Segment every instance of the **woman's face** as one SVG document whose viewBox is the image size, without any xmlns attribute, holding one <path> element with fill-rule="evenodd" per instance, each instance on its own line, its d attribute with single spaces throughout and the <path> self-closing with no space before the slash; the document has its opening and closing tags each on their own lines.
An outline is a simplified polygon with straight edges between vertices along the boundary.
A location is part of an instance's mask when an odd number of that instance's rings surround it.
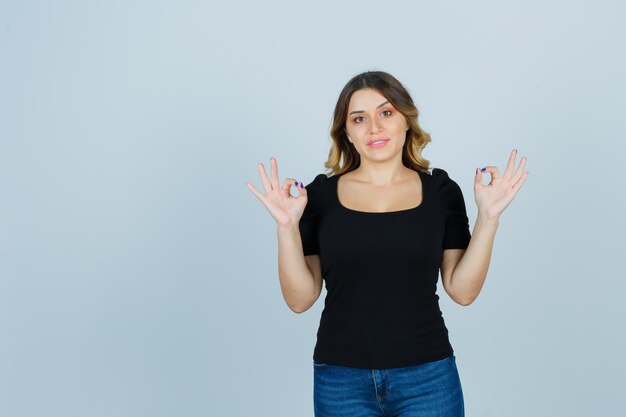
<svg viewBox="0 0 626 417">
<path fill-rule="evenodd" d="M 402 154 L 402 150 L 406 137 L 406 133 L 409 127 L 404 116 L 393 107 L 384 96 L 374 89 L 367 88 L 356 91 L 351 97 L 348 109 L 348 116 L 346 122 L 346 129 L 347 135 L 362 159 L 370 159 L 376 161 L 387 160 Z M 384 141 L 376 143 L 377 140 Z"/>
</svg>

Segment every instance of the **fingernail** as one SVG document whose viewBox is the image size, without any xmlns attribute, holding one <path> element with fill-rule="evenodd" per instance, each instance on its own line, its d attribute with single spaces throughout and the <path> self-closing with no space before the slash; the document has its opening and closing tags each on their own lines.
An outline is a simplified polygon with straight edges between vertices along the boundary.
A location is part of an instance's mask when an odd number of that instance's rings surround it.
<svg viewBox="0 0 626 417">
<path fill-rule="evenodd" d="M 484 172 L 486 169 L 486 167 L 485 167 L 480 170 Z"/>
<path fill-rule="evenodd" d="M 295 180 L 295 185 L 298 186 L 298 182 L 296 181 Z"/>
<path fill-rule="evenodd" d="M 303 188 L 304 188 L 304 187 L 303 183 L 300 183 L 300 187 Z"/>
</svg>

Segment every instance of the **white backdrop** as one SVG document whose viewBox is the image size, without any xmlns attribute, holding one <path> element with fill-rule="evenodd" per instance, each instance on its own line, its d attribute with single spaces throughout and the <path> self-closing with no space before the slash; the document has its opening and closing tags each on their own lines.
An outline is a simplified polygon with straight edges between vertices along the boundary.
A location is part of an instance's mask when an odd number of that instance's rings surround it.
<svg viewBox="0 0 626 417">
<path fill-rule="evenodd" d="M 214 2 L 118 1 L 1 2 L 0 13 L 0 416 L 313 416 L 313 349 L 325 292 L 310 310 L 297 316 L 284 304 L 278 280 L 276 227 L 273 219 L 244 183 L 249 180 L 262 189 L 256 164 L 277 157 L 281 179 L 287 176 L 309 183 L 322 169 L 330 145 L 329 128 L 338 93 L 352 76 L 367 70 L 386 70 L 409 89 L 421 113 L 420 122 L 433 140 L 423 154 L 434 166 L 445 168 L 463 190 L 472 229 L 477 215 L 472 186 L 475 168 L 493 164 L 503 171 L 511 148 L 527 158 L 528 180 L 501 217 L 488 276 L 479 298 L 467 308 L 453 303 L 439 285 L 440 302 L 457 360 L 468 417 L 613 416 L 626 414 L 626 337 L 624 333 L 624 183 L 626 68 L 623 50 L 625 7 L 619 1 L 332 2 Z"/>
</svg>

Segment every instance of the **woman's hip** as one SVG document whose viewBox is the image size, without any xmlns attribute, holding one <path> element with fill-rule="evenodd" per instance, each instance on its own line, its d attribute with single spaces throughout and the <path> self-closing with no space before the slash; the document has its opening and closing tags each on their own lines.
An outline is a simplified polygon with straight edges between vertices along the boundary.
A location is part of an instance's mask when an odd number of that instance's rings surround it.
<svg viewBox="0 0 626 417">
<path fill-rule="evenodd" d="M 415 416 L 431 416 L 460 417 L 464 416 L 463 394 L 455 356 L 451 355 L 443 359 L 407 367 L 380 369 L 355 368 L 321 363 L 314 360 L 314 404 L 316 417 L 339 416 L 400 416 L 404 417 Z"/>
</svg>

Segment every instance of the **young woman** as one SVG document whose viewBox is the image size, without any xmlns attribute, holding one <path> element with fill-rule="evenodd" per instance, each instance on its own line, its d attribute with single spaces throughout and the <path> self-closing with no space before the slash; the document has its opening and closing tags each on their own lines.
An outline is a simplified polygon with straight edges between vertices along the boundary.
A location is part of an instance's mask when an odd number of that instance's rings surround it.
<svg viewBox="0 0 626 417">
<path fill-rule="evenodd" d="M 285 301 L 294 312 L 301 313 L 310 308 L 320 296 L 324 280 L 327 291 L 313 356 L 315 416 L 464 416 L 464 408 L 461 384 L 436 292 L 439 270 L 445 292 L 458 304 L 468 306 L 478 297 L 487 273 L 495 235 L 501 213 L 511 202 L 527 177 L 525 156 L 516 170 L 516 150 L 511 153 L 503 175 L 494 165 L 477 169 L 474 178 L 474 192 L 479 214 L 471 235 L 462 190 L 444 169 L 435 168 L 429 173 L 429 161 L 422 157 L 422 150 L 432 139 L 418 124 L 418 112 L 409 94 L 400 82 L 388 73 L 377 71 L 359 74 L 349 81 L 340 94 L 335 110 L 331 135 L 333 143 L 325 165 L 331 175 L 319 174 L 306 186 L 291 177 L 280 183 L 276 159 L 271 157 L 271 178 L 267 177 L 263 164 L 258 166 L 265 193 L 261 193 L 248 181 L 247 186 L 266 207 L 277 223 L 279 280 Z M 483 172 L 490 172 L 491 182 L 485 186 L 481 183 Z M 291 197 L 290 190 L 294 184 L 298 191 L 297 197 Z"/>
</svg>

